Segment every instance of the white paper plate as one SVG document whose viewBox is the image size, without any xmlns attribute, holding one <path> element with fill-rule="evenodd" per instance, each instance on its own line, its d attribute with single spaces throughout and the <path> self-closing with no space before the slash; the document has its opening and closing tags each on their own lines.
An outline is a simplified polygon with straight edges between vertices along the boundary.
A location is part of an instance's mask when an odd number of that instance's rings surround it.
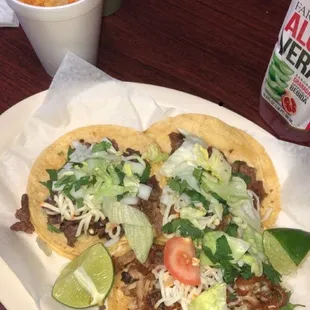
<svg viewBox="0 0 310 310">
<path fill-rule="evenodd" d="M 241 116 L 216 104 L 198 97 L 174 90 L 156 86 L 136 83 L 128 83 L 142 93 L 151 97 L 160 105 L 165 107 L 178 108 L 183 110 L 187 113 L 201 113 L 210 115 L 218 118 L 235 127 L 262 135 L 270 136 L 270 134 L 252 122 Z M 5 150 L 23 129 L 24 124 L 31 116 L 38 107 L 42 104 L 47 92 L 45 91 L 28 98 L 18 103 L 4 113 L 0 117 L 0 127 L 2 130 L 2 134 L 0 142 L 0 154 Z M 1 277 L 0 286 L 0 300 L 8 310 L 18 309 L 20 308 L 29 310 L 33 309 L 37 309 L 32 299 L 26 290 L 22 286 L 17 278 L 0 258 L 0 273 Z M 107 97 L 110 95 L 107 92 Z"/>
</svg>

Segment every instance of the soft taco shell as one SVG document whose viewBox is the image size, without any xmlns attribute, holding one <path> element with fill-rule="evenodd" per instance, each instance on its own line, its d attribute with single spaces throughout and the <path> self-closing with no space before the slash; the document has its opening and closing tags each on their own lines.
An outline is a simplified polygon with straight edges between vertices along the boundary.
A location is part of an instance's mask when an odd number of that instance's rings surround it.
<svg viewBox="0 0 310 310">
<path fill-rule="evenodd" d="M 180 128 L 185 130 L 204 139 L 209 145 L 219 149 L 225 154 L 230 163 L 239 160 L 245 161 L 248 165 L 256 168 L 257 175 L 257 179 L 263 181 L 264 186 L 267 196 L 261 203 L 261 213 L 262 219 L 269 214 L 268 218 L 262 223 L 265 228 L 272 227 L 276 221 L 280 208 L 280 188 L 276 172 L 271 160 L 262 145 L 252 137 L 241 130 L 230 126 L 216 118 L 210 116 L 197 114 L 185 114 L 160 121 L 151 126 L 146 132 L 150 137 L 154 138 L 161 147 L 162 151 L 170 153 L 171 149 L 169 134 L 176 131 Z"/>
<path fill-rule="evenodd" d="M 41 204 L 49 195 L 47 188 L 40 184 L 40 181 L 44 181 L 48 180 L 48 175 L 45 169 L 60 169 L 66 162 L 68 148 L 72 141 L 83 139 L 87 142 L 94 143 L 99 142 L 105 137 L 116 140 L 121 151 L 125 151 L 128 147 L 134 149 L 142 153 L 146 151 L 149 145 L 156 143 L 152 138 L 144 134 L 133 129 L 118 126 L 108 125 L 99 125 L 80 128 L 68 133 L 61 137 L 51 145 L 43 151 L 33 165 L 28 180 L 27 193 L 29 197 L 29 206 L 31 217 L 31 221 L 34 226 L 39 238 L 45 242 L 54 250 L 59 254 L 68 258 L 72 259 L 81 253 L 90 246 L 101 241 L 97 236 L 89 236 L 81 235 L 73 247 L 68 246 L 66 238 L 63 234 L 59 234 L 51 232 L 47 229 L 47 217 L 45 213 L 41 208 Z M 111 248 L 112 255 L 121 256 L 130 249 L 124 237 L 118 244 Z"/>
</svg>

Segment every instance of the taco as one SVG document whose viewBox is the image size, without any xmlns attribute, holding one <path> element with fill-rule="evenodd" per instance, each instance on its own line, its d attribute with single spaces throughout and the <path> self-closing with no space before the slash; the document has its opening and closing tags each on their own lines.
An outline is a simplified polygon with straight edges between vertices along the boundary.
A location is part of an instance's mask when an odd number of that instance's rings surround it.
<svg viewBox="0 0 310 310">
<path fill-rule="evenodd" d="M 185 114 L 158 122 L 149 128 L 145 133 L 155 139 L 160 146 L 163 152 L 172 153 L 180 147 L 184 141 L 186 133 L 201 138 L 211 154 L 213 147 L 222 153 L 225 160 L 231 165 L 232 174 L 242 176 L 246 179 L 247 188 L 259 198 L 259 208 L 264 228 L 272 227 L 276 221 L 280 210 L 280 187 L 277 175 L 271 160 L 262 145 L 249 135 L 243 131 L 230 126 L 216 118 L 207 115 L 191 114 Z"/>
<path fill-rule="evenodd" d="M 102 125 L 79 128 L 61 137 L 41 153 L 32 168 L 28 180 L 27 193 L 29 200 L 30 219 L 40 239 L 59 254 L 71 259 L 78 255 L 90 246 L 101 240 L 114 256 L 120 256 L 133 249 L 135 255 L 141 262 L 145 261 L 156 234 L 160 233 L 162 221 L 162 214 L 159 209 L 159 202 L 161 190 L 156 179 L 152 174 L 152 170 L 157 164 L 151 166 L 151 161 L 155 162 L 161 155 L 155 141 L 146 135 L 133 129 L 118 126 Z"/>
<path fill-rule="evenodd" d="M 273 226 L 280 209 L 279 184 L 275 170 L 270 159 L 261 145 L 247 134 L 212 117 L 202 115 L 186 114 L 158 122 L 147 130 L 146 134 L 155 139 L 163 151 L 170 154 L 156 174 L 163 188 L 161 202 L 163 213 L 163 236 L 156 240 L 145 263 L 141 264 L 135 259 L 133 253 L 115 258 L 115 285 L 108 298 L 109 309 L 165 309 L 173 310 L 278 309 L 288 303 L 289 295 L 279 284 L 281 276 L 269 263 L 264 253 L 262 242 L 263 227 Z"/>
</svg>

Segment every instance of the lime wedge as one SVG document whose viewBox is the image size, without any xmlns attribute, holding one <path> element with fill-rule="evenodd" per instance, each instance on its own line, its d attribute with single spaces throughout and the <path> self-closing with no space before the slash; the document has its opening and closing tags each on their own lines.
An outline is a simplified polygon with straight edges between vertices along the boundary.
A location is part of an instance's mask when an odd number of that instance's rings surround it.
<svg viewBox="0 0 310 310">
<path fill-rule="evenodd" d="M 283 275 L 287 275 L 294 272 L 310 251 L 310 233 L 302 230 L 285 228 L 277 228 L 264 231 L 263 240 L 264 252 L 272 266 L 280 273 Z"/>
<path fill-rule="evenodd" d="M 61 273 L 54 285 L 52 292 L 52 296 L 58 301 L 67 306 L 75 308 L 84 308 L 95 305 L 102 305 L 110 290 L 113 284 L 114 277 L 114 273 L 112 260 L 108 252 L 102 244 L 98 243 L 89 248 L 69 263 Z"/>
</svg>

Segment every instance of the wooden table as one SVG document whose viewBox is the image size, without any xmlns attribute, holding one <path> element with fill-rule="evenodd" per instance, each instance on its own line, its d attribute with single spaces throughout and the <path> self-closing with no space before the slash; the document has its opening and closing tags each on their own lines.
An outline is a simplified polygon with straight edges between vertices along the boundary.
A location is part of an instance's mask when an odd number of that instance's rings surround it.
<svg viewBox="0 0 310 310">
<path fill-rule="evenodd" d="M 98 67 L 114 77 L 122 80 L 154 84 L 184 91 L 207 99 L 224 106 L 244 116 L 271 132 L 258 113 L 258 102 L 261 84 L 280 28 L 289 5 L 290 0 L 124 0 L 124 5 L 115 15 L 105 18 L 103 22 Z M 0 114 L 18 102 L 27 97 L 48 88 L 51 80 L 41 65 L 21 28 L 0 28 Z"/>
</svg>

